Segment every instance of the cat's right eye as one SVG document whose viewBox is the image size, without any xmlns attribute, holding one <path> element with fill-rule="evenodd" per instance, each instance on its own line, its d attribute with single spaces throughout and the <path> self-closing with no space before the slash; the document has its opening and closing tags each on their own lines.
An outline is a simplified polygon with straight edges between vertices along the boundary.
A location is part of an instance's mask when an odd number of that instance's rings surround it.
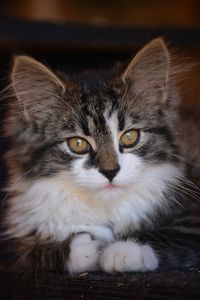
<svg viewBox="0 0 200 300">
<path fill-rule="evenodd" d="M 90 151 L 91 146 L 90 145 L 86 140 L 80 137 L 72 137 L 67 139 L 67 143 L 69 147 L 69 148 L 73 153 L 80 154 L 85 154 Z"/>
</svg>

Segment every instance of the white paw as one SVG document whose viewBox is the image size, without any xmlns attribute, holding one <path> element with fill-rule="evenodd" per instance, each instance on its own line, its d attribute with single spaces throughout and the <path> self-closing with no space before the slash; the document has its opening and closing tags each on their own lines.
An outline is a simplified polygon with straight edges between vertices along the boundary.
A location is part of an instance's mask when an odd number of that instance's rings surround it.
<svg viewBox="0 0 200 300">
<path fill-rule="evenodd" d="M 109 226 L 103 225 L 92 225 L 94 226 L 88 225 L 78 225 L 77 227 L 73 229 L 73 232 L 76 233 L 85 232 L 89 233 L 96 238 L 96 239 L 101 240 L 104 242 L 112 242 L 114 238 L 112 230 Z"/>
<path fill-rule="evenodd" d="M 109 273 L 116 272 L 144 271 L 154 271 L 158 266 L 158 260 L 154 251 L 150 246 L 146 245 L 141 245 L 133 241 L 119 241 L 121 242 L 116 242 L 110 245 L 104 249 L 101 255 L 100 260 L 100 265 L 102 270 Z"/>
<path fill-rule="evenodd" d="M 71 273 L 77 273 L 85 271 L 94 271 L 99 269 L 99 257 L 102 250 L 102 248 L 105 244 L 102 241 L 94 240 L 91 238 L 90 234 L 84 233 L 75 236 L 70 245 L 70 250 L 69 257 L 67 263 L 67 270 Z"/>
</svg>

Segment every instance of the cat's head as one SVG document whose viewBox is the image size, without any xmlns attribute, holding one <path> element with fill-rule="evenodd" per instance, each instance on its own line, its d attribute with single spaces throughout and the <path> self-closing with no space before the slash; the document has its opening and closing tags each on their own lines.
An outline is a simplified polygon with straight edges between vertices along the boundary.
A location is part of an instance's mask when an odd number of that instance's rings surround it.
<svg viewBox="0 0 200 300">
<path fill-rule="evenodd" d="M 176 137 L 176 115 L 176 106 L 177 98 L 171 85 L 170 68 L 170 55 L 162 39 L 155 39 L 139 51 L 128 66 L 114 72 L 85 73 L 85 75 L 75 79 L 57 75 L 44 65 L 27 56 L 19 56 L 15 58 L 11 76 L 14 99 L 11 104 L 11 108 L 7 123 L 9 128 L 7 130 L 13 137 L 13 144 L 12 157 L 26 178 L 38 178 L 48 176 L 56 176 L 61 173 L 76 186 L 99 194 L 106 197 L 138 185 L 144 176 L 156 177 L 159 185 L 159 177 L 166 176 L 166 181 L 175 173 L 174 168 L 178 149 Z"/>
</svg>

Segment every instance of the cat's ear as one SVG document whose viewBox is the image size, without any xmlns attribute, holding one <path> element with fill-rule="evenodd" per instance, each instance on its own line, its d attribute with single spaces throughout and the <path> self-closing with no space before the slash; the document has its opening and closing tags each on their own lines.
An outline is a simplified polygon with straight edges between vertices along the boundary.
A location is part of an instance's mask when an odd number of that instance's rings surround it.
<svg viewBox="0 0 200 300">
<path fill-rule="evenodd" d="M 47 109 L 57 102 L 58 94 L 64 92 L 65 88 L 64 85 L 61 81 L 51 70 L 41 63 L 30 57 L 26 56 L 18 56 L 15 57 L 13 66 L 11 74 L 11 80 L 13 89 L 16 96 L 26 119 L 29 120 L 32 118 L 38 118 L 43 116 L 45 109 Z"/>
<path fill-rule="evenodd" d="M 134 91 L 136 95 L 143 95 L 152 99 L 158 99 L 163 102 L 167 99 L 167 90 L 169 78 L 170 56 L 167 48 L 162 38 L 156 38 L 149 43 L 138 52 L 131 62 L 128 67 L 122 75 L 122 79 L 125 84 L 127 83 L 131 84 Z"/>
</svg>

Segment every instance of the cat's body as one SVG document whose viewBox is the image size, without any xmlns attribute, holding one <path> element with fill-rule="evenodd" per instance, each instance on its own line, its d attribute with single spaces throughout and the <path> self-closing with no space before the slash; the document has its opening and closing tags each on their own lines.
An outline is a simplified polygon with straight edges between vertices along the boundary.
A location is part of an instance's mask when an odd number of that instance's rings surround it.
<svg viewBox="0 0 200 300">
<path fill-rule="evenodd" d="M 64 77 L 58 77 L 43 65 L 28 57 L 20 57 L 16 58 L 11 77 L 14 94 L 11 98 L 9 114 L 6 119 L 6 132 L 12 141 L 12 148 L 7 155 L 10 177 L 8 205 L 5 216 L 6 234 L 13 242 L 18 259 L 19 267 L 29 270 L 56 269 L 77 272 L 101 269 L 108 272 L 119 271 L 137 271 L 154 270 L 160 266 L 177 267 L 200 265 L 200 226 L 197 197 L 199 198 L 197 188 L 185 178 L 187 158 L 181 144 L 187 145 L 187 137 L 183 140 L 181 120 L 177 113 L 178 95 L 171 79 L 171 70 L 169 54 L 162 40 L 158 39 L 153 41 L 138 53 L 126 70 L 115 72 L 99 73 L 98 78 L 89 73 L 76 79 Z M 192 161 L 198 160 L 198 151 Z"/>
</svg>

